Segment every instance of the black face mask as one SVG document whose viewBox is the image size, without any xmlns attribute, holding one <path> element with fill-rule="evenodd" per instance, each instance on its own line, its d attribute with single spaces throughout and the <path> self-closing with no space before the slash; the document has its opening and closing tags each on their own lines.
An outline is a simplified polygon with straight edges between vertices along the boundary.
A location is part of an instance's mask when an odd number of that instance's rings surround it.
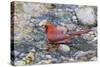
<svg viewBox="0 0 100 67">
<path fill-rule="evenodd" d="M 46 34 L 48 32 L 48 28 L 49 27 L 45 26 L 46 32 L 45 30 Z"/>
</svg>

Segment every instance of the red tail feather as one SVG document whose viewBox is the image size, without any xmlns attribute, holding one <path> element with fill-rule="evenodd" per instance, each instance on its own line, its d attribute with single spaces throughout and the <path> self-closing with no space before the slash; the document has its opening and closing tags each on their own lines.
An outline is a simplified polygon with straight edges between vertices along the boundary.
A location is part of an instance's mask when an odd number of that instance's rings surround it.
<svg viewBox="0 0 100 67">
<path fill-rule="evenodd" d="M 92 30 L 88 29 L 84 29 L 86 30 L 76 31 L 72 32 L 68 32 L 67 34 L 72 35 L 79 35 L 87 33 Z"/>
</svg>

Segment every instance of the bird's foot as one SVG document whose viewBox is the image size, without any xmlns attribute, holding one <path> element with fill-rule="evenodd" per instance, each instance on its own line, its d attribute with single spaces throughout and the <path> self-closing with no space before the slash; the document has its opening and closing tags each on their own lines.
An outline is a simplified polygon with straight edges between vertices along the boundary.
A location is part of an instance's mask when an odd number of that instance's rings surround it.
<svg viewBox="0 0 100 67">
<path fill-rule="evenodd" d="M 46 51 L 48 52 L 52 52 L 57 50 L 59 46 L 58 44 L 48 44 Z"/>
</svg>

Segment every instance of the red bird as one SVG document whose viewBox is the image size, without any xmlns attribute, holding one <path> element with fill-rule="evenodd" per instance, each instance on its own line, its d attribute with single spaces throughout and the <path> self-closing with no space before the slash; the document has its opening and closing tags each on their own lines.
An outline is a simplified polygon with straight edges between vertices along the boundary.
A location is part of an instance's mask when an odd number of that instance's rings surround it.
<svg viewBox="0 0 100 67">
<path fill-rule="evenodd" d="M 78 36 L 82 34 L 88 33 L 90 30 L 91 29 L 87 29 L 79 31 L 67 32 L 66 32 L 63 30 L 59 28 L 56 27 L 58 26 L 53 25 L 55 24 L 50 23 L 46 20 L 43 20 L 42 23 L 41 21 L 39 25 L 43 27 L 42 28 L 46 33 L 48 41 L 48 43 L 59 44 L 64 43 L 62 44 L 66 43 L 70 43 L 73 38 L 75 38 L 75 36 Z"/>
</svg>

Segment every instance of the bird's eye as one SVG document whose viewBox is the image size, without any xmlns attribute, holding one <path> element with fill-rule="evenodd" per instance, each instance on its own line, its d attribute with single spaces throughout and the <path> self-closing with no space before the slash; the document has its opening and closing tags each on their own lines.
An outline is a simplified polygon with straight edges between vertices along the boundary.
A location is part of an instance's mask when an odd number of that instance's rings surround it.
<svg viewBox="0 0 100 67">
<path fill-rule="evenodd" d="M 43 28 L 46 28 L 46 26 L 44 25 L 40 26 Z"/>
</svg>

